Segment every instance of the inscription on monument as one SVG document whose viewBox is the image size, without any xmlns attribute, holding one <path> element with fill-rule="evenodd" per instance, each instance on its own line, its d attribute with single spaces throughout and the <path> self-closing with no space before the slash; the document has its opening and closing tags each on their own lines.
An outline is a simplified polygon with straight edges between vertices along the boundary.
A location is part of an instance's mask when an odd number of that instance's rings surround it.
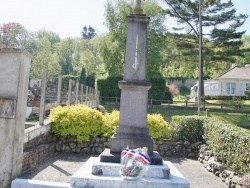
<svg viewBox="0 0 250 188">
<path fill-rule="evenodd" d="M 7 118 L 11 119 L 15 118 L 15 112 L 16 100 L 14 99 L 0 99 L 0 118 Z"/>
</svg>

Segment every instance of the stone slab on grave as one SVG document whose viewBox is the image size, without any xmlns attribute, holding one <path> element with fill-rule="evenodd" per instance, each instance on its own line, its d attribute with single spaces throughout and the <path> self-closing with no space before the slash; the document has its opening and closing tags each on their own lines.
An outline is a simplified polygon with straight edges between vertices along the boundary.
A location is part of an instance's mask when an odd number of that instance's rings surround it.
<svg viewBox="0 0 250 188">
<path fill-rule="evenodd" d="M 86 187 L 105 188 L 120 188 L 124 187 L 131 188 L 143 188 L 141 187 L 150 188 L 188 188 L 190 187 L 189 183 L 175 167 L 172 163 L 168 161 L 164 161 L 162 165 L 149 165 L 148 169 L 144 176 L 140 179 L 136 180 L 125 180 L 120 176 L 119 169 L 121 168 L 121 164 L 117 163 L 110 163 L 100 162 L 100 157 L 91 157 L 71 178 L 71 187 L 74 188 Z M 171 174 L 167 174 L 169 169 L 171 169 Z M 93 172 L 98 173 L 98 171 L 100 175 L 94 175 Z"/>
</svg>

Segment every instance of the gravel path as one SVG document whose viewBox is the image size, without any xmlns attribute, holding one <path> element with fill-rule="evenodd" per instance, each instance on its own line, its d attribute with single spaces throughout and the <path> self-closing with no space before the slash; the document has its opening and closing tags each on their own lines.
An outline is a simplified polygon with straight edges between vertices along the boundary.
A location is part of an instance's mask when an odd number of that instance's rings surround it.
<svg viewBox="0 0 250 188">
<path fill-rule="evenodd" d="M 90 156 L 91 155 L 59 153 L 56 153 L 50 157 L 40 164 L 35 168 L 23 174 L 18 178 L 39 180 L 48 181 L 63 182 L 68 183 L 70 182 L 70 178 L 79 168 L 83 164 L 87 161 Z M 217 177 L 210 173 L 196 160 L 181 158 L 165 157 L 164 160 L 172 162 L 176 167 L 190 183 L 190 188 L 226 188 L 227 186 Z"/>
</svg>

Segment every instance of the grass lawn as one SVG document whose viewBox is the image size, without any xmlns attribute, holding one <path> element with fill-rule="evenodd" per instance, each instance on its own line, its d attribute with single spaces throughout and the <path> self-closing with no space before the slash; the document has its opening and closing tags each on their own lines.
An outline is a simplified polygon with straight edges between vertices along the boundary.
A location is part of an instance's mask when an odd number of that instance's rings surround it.
<svg viewBox="0 0 250 188">
<path fill-rule="evenodd" d="M 209 112 L 209 117 L 213 117 L 225 123 L 229 124 L 233 124 L 242 127 L 250 129 L 250 114 L 246 112 L 246 110 L 250 111 L 250 102 L 245 100 L 243 108 L 239 111 L 229 112 L 227 111 L 234 108 L 230 107 L 230 108 L 223 107 L 224 110 L 225 108 L 225 112 L 221 111 L 215 112 L 211 110 L 211 112 Z M 198 113 L 196 109 L 177 108 L 173 107 L 175 106 L 175 100 L 173 104 L 169 105 L 169 106 L 165 104 L 159 106 L 155 106 L 151 108 L 148 108 L 148 113 L 152 114 L 157 113 L 161 114 L 167 122 L 171 122 L 171 120 L 172 116 L 179 115 L 189 116 L 192 115 L 198 115 Z M 119 105 L 117 106 L 111 106 L 105 105 L 106 111 L 110 112 L 113 110 L 119 110 Z M 210 105 L 206 104 L 206 108 L 220 109 L 220 108 L 217 102 L 217 105 L 212 103 L 209 100 L 209 104 L 211 103 L 211 105 Z M 206 111 L 201 111 L 201 115 L 204 116 L 206 115 Z M 197 104 L 193 104 L 193 106 L 197 106 Z M 176 106 L 180 106 L 181 105 L 177 105 Z"/>
</svg>

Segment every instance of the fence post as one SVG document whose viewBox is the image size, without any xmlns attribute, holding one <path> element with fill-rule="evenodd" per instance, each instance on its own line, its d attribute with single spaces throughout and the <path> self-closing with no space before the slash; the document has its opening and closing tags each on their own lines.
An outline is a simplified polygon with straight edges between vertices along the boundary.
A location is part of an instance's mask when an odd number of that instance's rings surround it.
<svg viewBox="0 0 250 188">
<path fill-rule="evenodd" d="M 206 117 L 210 116 L 209 115 L 209 109 L 206 109 Z"/>
<path fill-rule="evenodd" d="M 68 96 L 67 105 L 70 105 L 71 103 L 71 95 L 72 83 L 72 79 L 69 79 L 69 85 L 68 92 Z"/>
<path fill-rule="evenodd" d="M 221 103 L 221 109 L 223 109 L 223 103 Z"/>
<path fill-rule="evenodd" d="M 97 97 L 96 95 L 97 99 L 97 106 L 101 105 L 100 104 L 100 91 L 97 90 Z"/>
<path fill-rule="evenodd" d="M 57 95 L 57 100 L 56 104 L 57 106 L 61 104 L 61 97 L 62 83 L 62 75 L 60 75 L 58 76 L 58 80 Z"/>
<path fill-rule="evenodd" d="M 185 100 L 185 104 L 187 104 L 185 106 L 187 110 L 188 107 L 188 100 Z"/>
<path fill-rule="evenodd" d="M 46 67 L 43 71 L 42 83 L 41 96 L 40 102 L 39 117 L 39 123 L 40 125 L 44 125 L 44 121 L 45 109 L 45 98 L 46 94 L 47 78 L 47 70 Z"/>
<path fill-rule="evenodd" d="M 80 90 L 80 95 L 81 99 L 80 100 L 81 102 L 79 103 L 83 104 L 83 84 L 80 84 L 81 89 Z"/>
<path fill-rule="evenodd" d="M 75 104 L 78 104 L 78 100 L 79 88 L 79 81 L 77 80 L 76 84 L 75 97 Z"/>
<path fill-rule="evenodd" d="M 89 98 L 88 94 L 89 90 L 88 92 L 88 86 L 86 86 L 86 92 L 85 105 L 88 106 L 88 96 Z"/>
</svg>

